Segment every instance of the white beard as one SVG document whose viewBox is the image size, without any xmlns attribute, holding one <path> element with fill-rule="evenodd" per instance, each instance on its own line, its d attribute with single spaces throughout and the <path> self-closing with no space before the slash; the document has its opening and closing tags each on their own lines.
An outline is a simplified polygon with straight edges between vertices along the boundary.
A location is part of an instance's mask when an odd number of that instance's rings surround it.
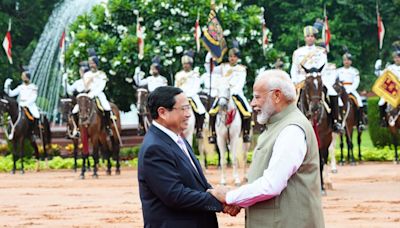
<svg viewBox="0 0 400 228">
<path fill-rule="evenodd" d="M 260 124 L 266 124 L 272 115 L 276 113 L 275 112 L 273 104 L 271 99 L 267 99 L 267 100 L 263 105 L 260 112 L 257 115 L 257 122 Z"/>
</svg>

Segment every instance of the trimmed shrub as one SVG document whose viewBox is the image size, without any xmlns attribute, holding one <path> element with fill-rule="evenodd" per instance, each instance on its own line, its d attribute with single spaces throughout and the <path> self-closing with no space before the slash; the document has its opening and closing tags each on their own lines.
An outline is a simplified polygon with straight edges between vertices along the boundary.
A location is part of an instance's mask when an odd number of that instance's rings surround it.
<svg viewBox="0 0 400 228">
<path fill-rule="evenodd" d="M 372 97 L 368 98 L 368 128 L 373 145 L 380 148 L 391 144 L 392 140 L 392 136 L 387 128 L 382 128 L 379 124 L 380 120 L 379 115 L 379 109 L 378 105 L 379 97 Z"/>
</svg>

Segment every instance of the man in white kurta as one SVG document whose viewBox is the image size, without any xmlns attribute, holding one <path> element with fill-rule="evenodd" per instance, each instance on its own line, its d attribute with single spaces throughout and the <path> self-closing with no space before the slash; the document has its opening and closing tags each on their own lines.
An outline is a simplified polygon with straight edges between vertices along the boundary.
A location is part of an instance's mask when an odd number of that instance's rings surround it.
<svg viewBox="0 0 400 228">
<path fill-rule="evenodd" d="M 314 68 L 319 69 L 322 67 L 321 75 L 325 75 L 325 69 L 328 63 L 327 58 L 326 49 L 322 47 L 315 45 L 318 30 L 312 26 L 306 26 L 303 31 L 304 33 L 305 46 L 303 46 L 295 50 L 292 57 L 292 64 L 290 72 L 293 83 L 296 85 L 296 88 L 301 88 L 301 83 L 306 79 L 306 74 L 303 68 L 310 69 Z M 337 92 L 333 89 L 331 84 L 323 84 L 327 89 L 329 98 L 329 102 L 331 110 L 333 121 L 333 130 L 337 132 L 341 130 L 342 126 L 338 120 L 338 97 Z"/>
<path fill-rule="evenodd" d="M 200 77 L 198 72 L 192 69 L 193 65 L 193 58 L 188 54 L 184 54 L 181 60 L 182 65 L 184 69 L 175 74 L 175 86 L 183 90 L 184 94 L 188 97 L 195 115 L 196 121 L 195 128 L 196 126 L 196 138 L 203 138 L 202 132 L 206 110 L 200 99 L 198 94 L 200 91 Z"/>
<path fill-rule="evenodd" d="M 150 67 L 150 76 L 143 78 L 143 74 L 137 73 L 135 73 L 134 77 L 133 77 L 137 86 L 142 87 L 147 85 L 148 90 L 150 93 L 160 86 L 166 86 L 168 85 L 168 81 L 164 76 L 160 75 L 160 65 L 157 63 L 153 63 Z"/>
<path fill-rule="evenodd" d="M 390 71 L 397 76 L 397 77 L 400 81 L 400 45 L 392 45 L 396 48 L 395 49 L 392 54 L 393 61 L 394 63 L 388 66 L 383 70 L 381 70 L 382 60 L 378 59 L 375 64 L 375 73 L 377 77 L 378 77 L 385 73 L 385 71 Z M 381 98 L 378 103 L 379 108 L 380 112 L 380 117 L 381 121 L 380 123 L 382 127 L 386 127 L 387 126 L 386 113 L 386 102 L 381 96 Z"/>
<path fill-rule="evenodd" d="M 337 72 L 339 79 L 342 83 L 345 89 L 348 94 L 352 94 L 357 100 L 357 104 L 359 108 L 357 111 L 357 118 L 359 123 L 358 127 L 362 130 L 365 129 L 364 114 L 363 109 L 363 105 L 361 97 L 358 92 L 357 89 L 360 83 L 360 78 L 359 71 L 355 68 L 352 65 L 352 55 L 349 53 L 345 53 L 342 58 L 343 60 L 343 67 L 337 69 Z M 340 103 L 342 103 L 341 100 Z M 343 104 L 340 105 L 343 106 Z"/>
</svg>

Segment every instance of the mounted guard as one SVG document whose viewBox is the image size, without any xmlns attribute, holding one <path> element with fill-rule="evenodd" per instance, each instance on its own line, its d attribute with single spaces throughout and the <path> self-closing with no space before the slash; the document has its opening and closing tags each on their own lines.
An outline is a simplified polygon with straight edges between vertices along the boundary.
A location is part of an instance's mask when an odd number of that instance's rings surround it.
<svg viewBox="0 0 400 228">
<path fill-rule="evenodd" d="M 193 51 L 188 51 L 184 53 L 181 59 L 183 70 L 179 71 L 175 76 L 175 87 L 182 89 L 185 94 L 188 98 L 193 110 L 196 119 L 195 123 L 196 133 L 196 138 L 203 138 L 202 132 L 206 110 L 200 99 L 198 93 L 200 90 L 200 80 L 199 73 L 192 69 L 193 65 Z"/>
<path fill-rule="evenodd" d="M 325 73 L 325 66 L 327 66 L 327 55 L 325 47 L 316 46 L 315 44 L 318 33 L 318 29 L 316 27 L 318 28 L 320 21 L 313 26 L 308 26 L 304 27 L 303 31 L 304 35 L 305 45 L 295 50 L 292 57 L 292 64 L 290 72 L 292 80 L 296 87 L 299 96 L 301 96 L 301 91 L 304 87 L 304 82 L 306 75 L 304 68 L 309 69 L 315 68 L 316 69 L 323 67 L 321 74 L 324 75 Z M 342 130 L 342 126 L 338 120 L 338 97 L 337 92 L 332 88 L 333 84 L 325 83 L 328 81 L 324 80 L 323 83 L 326 88 L 329 101 L 330 112 L 333 120 L 333 129 L 336 133 Z M 327 97 L 325 96 L 324 100 L 326 100 Z"/>
<path fill-rule="evenodd" d="M 247 74 L 246 70 L 246 66 L 238 63 L 241 56 L 237 43 L 235 43 L 233 48 L 229 50 L 229 62 L 216 66 L 213 72 L 221 74 L 221 80 L 220 84 L 229 85 L 232 97 L 234 102 L 238 109 L 242 119 L 242 123 L 243 141 L 246 143 L 251 141 L 250 134 L 251 122 L 252 110 L 247 99 L 244 95 L 244 87 L 246 83 L 246 78 Z M 210 143 L 216 143 L 216 134 L 215 127 L 216 115 L 218 112 L 218 99 L 216 99 L 210 111 L 209 110 L 210 118 L 210 123 L 212 130 L 212 136 L 208 138 Z"/>
</svg>

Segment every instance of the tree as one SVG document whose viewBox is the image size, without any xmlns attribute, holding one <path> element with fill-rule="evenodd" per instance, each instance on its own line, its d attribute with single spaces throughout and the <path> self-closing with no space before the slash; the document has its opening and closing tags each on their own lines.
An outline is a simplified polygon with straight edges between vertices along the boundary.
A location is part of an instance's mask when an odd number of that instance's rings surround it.
<svg viewBox="0 0 400 228">
<path fill-rule="evenodd" d="M 171 84 L 173 80 L 173 75 L 181 68 L 180 59 L 184 51 L 190 49 L 195 50 L 194 27 L 198 12 L 200 17 L 200 26 L 206 23 L 210 6 L 208 1 L 196 0 L 177 0 L 171 1 L 163 0 L 141 1 L 117 0 L 109 0 L 107 5 L 96 6 L 90 14 L 80 16 L 71 26 L 69 32 L 71 39 L 66 55 L 66 60 L 71 77 L 76 77 L 79 62 L 87 59 L 87 49 L 92 46 L 100 57 L 100 68 L 108 74 L 109 80 L 106 93 L 122 110 L 129 110 L 130 104 L 134 102 L 134 90 L 130 84 L 136 66 L 141 66 L 141 70 L 148 71 L 152 59 L 156 55 L 160 56 L 163 67 L 161 73 L 168 78 Z M 248 68 L 248 95 L 251 91 L 251 86 L 254 82 L 255 70 L 274 62 L 279 53 L 274 50 L 271 42 L 267 48 L 265 56 L 261 47 L 261 8 L 254 5 L 243 6 L 239 2 L 228 0 L 217 1 L 217 10 L 229 47 L 234 39 L 238 40 L 243 58 L 243 62 Z M 141 25 L 145 34 L 145 55 L 143 60 L 138 59 L 137 50 L 136 24 L 137 16 L 133 12 L 139 12 L 139 16 L 143 18 Z M 204 48 L 195 57 L 195 66 L 202 66 L 206 53 Z"/>
<path fill-rule="evenodd" d="M 31 56 L 35 48 L 41 33 L 54 6 L 54 5 L 61 0 L 37 0 L 33 1 L 29 0 L 2 0 L 0 3 L 0 41 L 2 42 L 8 28 L 8 22 L 11 17 L 12 21 L 12 28 L 11 32 L 12 40 L 12 47 L 13 65 L 9 64 L 3 48 L 1 46 L 0 57 L 0 81 L 3 82 L 6 78 L 11 77 L 19 79 L 21 70 L 21 66 L 28 65 Z"/>
<path fill-rule="evenodd" d="M 243 4 L 255 4 L 262 5 L 266 8 L 265 16 L 268 27 L 272 30 L 272 39 L 275 40 L 275 48 L 288 54 L 291 55 L 296 48 L 304 44 L 302 30 L 305 25 L 311 25 L 315 22 L 316 18 L 323 18 L 323 8 L 326 3 L 327 15 L 329 19 L 329 25 L 332 35 L 330 46 L 331 51 L 328 55 L 328 60 L 341 67 L 341 57 L 343 54 L 343 47 L 346 46 L 354 57 L 353 65 L 360 70 L 361 80 L 360 90 L 371 90 L 372 85 L 376 78 L 373 73 L 374 62 L 379 57 L 383 58 L 387 63 L 391 61 L 392 42 L 398 39 L 400 28 L 400 0 L 380 1 L 380 13 L 383 18 L 386 31 L 383 51 L 379 54 L 378 47 L 376 13 L 376 0 L 309 0 L 295 1 L 261 0 L 248 0 Z"/>
</svg>

